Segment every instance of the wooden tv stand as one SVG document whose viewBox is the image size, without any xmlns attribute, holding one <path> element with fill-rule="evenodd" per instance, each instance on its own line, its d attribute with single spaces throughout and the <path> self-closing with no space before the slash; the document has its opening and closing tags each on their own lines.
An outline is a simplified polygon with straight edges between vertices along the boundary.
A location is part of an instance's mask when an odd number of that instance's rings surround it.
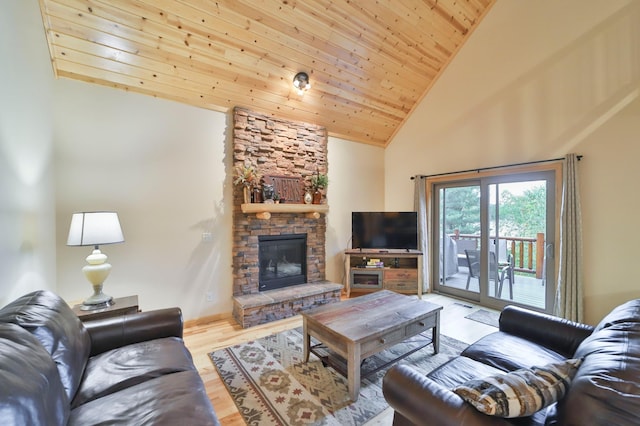
<svg viewBox="0 0 640 426">
<path fill-rule="evenodd" d="M 422 273 L 422 252 L 417 250 L 375 249 L 347 249 L 345 253 L 345 287 L 348 298 L 352 293 L 368 293 L 385 289 L 406 294 L 417 294 L 421 299 L 422 293 Z M 369 259 L 378 259 L 384 263 L 384 267 L 366 267 L 365 265 Z"/>
</svg>

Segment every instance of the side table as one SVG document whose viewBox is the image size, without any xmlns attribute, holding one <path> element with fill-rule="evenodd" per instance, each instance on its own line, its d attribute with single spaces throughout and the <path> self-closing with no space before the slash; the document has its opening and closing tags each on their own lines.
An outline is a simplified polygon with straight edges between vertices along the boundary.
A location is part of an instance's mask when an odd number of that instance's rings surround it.
<svg viewBox="0 0 640 426">
<path fill-rule="evenodd" d="M 79 317 L 81 321 L 88 321 L 111 317 L 115 317 L 139 312 L 138 296 L 136 295 L 118 298 L 114 298 L 111 305 L 104 308 L 93 310 L 81 310 L 81 304 L 75 305 L 72 309 L 75 314 Z"/>
</svg>

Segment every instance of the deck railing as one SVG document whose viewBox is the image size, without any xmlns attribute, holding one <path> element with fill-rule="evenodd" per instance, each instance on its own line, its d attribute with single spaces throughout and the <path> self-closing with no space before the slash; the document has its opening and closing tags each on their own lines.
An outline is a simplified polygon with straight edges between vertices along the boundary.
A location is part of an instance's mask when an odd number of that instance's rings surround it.
<svg viewBox="0 0 640 426">
<path fill-rule="evenodd" d="M 534 275 L 540 280 L 543 275 L 544 253 L 544 233 L 538 233 L 535 238 L 519 237 L 507 237 L 501 236 L 500 239 L 506 242 L 507 251 L 514 257 L 514 271 Z M 457 241 L 472 241 L 476 249 L 480 246 L 480 235 L 470 234 L 460 234 L 457 229 L 449 236 Z M 459 248 L 460 254 L 464 254 L 464 250 Z M 495 239 L 494 235 L 489 239 Z M 463 243 L 458 246 L 463 247 Z"/>
</svg>

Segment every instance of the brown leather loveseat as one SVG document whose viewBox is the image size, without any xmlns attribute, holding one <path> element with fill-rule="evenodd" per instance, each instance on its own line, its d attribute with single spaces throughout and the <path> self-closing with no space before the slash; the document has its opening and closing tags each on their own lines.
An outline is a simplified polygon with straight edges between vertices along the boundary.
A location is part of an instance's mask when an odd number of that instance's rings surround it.
<svg viewBox="0 0 640 426">
<path fill-rule="evenodd" d="M 426 375 L 405 364 L 398 364 L 388 371 L 383 380 L 383 394 L 394 410 L 394 425 L 524 425 L 572 425 L 576 426 L 597 425 L 640 425 L 640 299 L 630 301 L 614 309 L 595 327 L 577 323 L 513 306 L 506 307 L 501 314 L 498 331 L 478 340 L 458 356 Z M 509 395 L 510 388 L 503 392 L 505 377 L 512 379 L 516 370 L 524 371 L 528 379 L 535 367 L 562 364 L 578 360 L 569 379 L 563 376 L 555 377 L 564 389 L 558 399 L 530 415 L 507 417 L 485 414 L 463 398 L 470 385 L 481 383 L 480 392 L 490 392 L 498 382 L 499 393 L 493 393 L 493 402 Z M 521 408 L 518 400 L 509 402 Z M 512 406 L 501 406 L 508 411 Z M 541 395 L 532 395 L 533 400 Z"/>
<path fill-rule="evenodd" d="M 37 291 L 21 297 L 0 310 L 0 423 L 8 425 L 165 425 L 215 425 L 219 424 L 191 356 L 182 339 L 183 324 L 181 311 L 177 308 L 158 310 L 82 323 L 62 299 L 49 291 Z"/>
</svg>

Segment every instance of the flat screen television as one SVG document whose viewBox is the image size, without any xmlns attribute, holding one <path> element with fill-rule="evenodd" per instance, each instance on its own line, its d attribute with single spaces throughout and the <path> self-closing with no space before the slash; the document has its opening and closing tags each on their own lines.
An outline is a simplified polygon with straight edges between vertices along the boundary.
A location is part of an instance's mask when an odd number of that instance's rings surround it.
<svg viewBox="0 0 640 426">
<path fill-rule="evenodd" d="M 417 216 L 417 212 L 352 212 L 352 247 L 364 249 L 417 249 L 418 245 Z"/>
</svg>

